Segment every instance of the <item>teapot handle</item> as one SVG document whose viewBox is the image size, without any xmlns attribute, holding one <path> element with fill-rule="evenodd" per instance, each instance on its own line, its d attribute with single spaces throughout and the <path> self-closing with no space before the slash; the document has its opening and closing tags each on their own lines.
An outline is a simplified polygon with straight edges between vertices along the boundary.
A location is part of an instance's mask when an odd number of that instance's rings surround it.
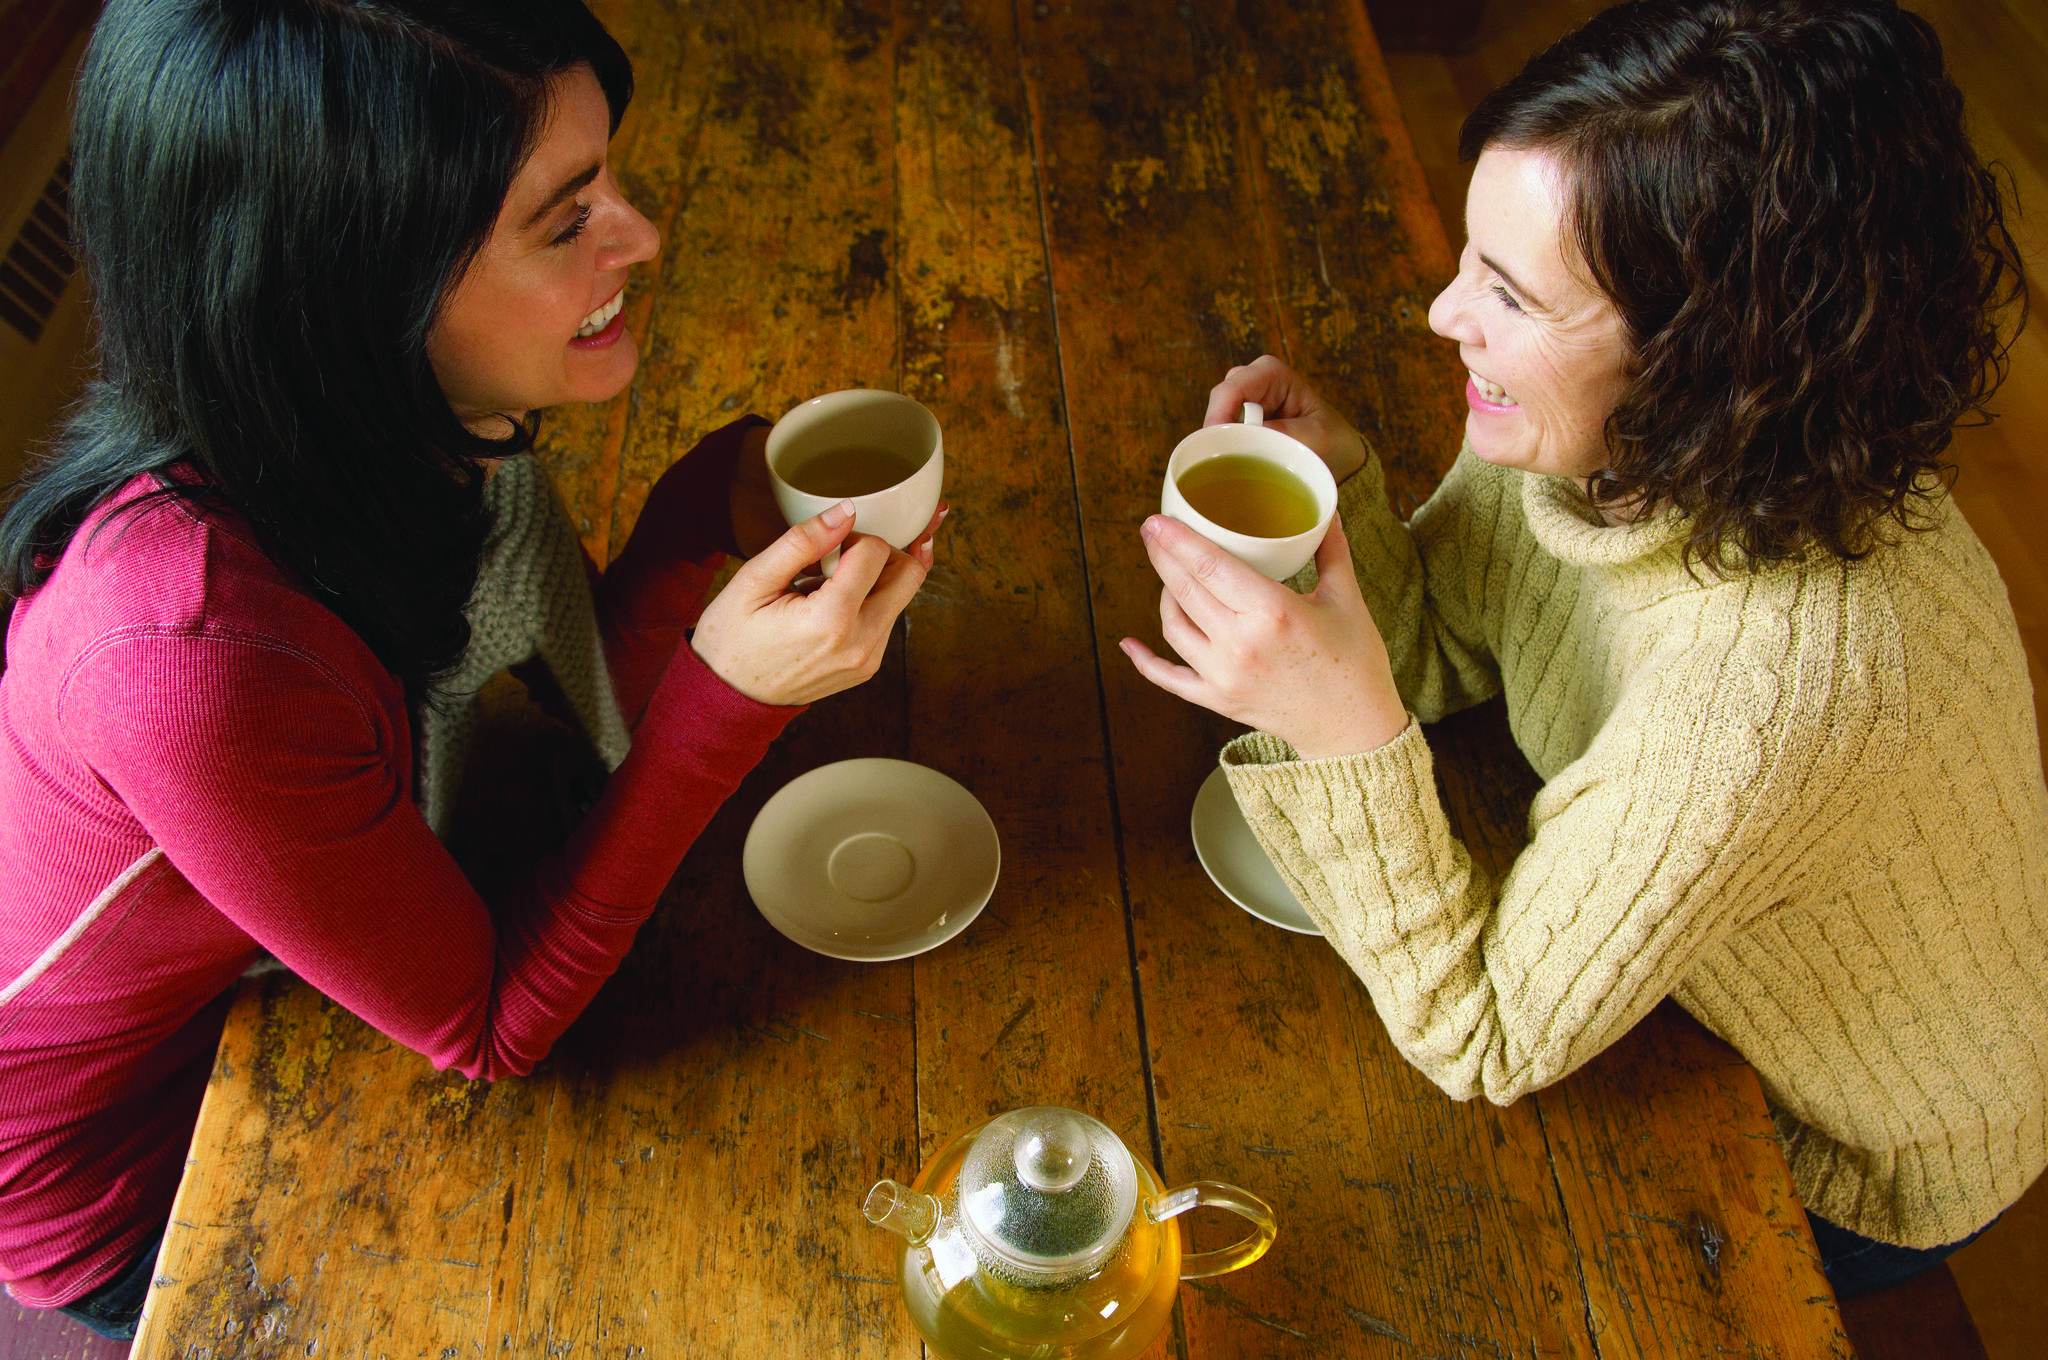
<svg viewBox="0 0 2048 1360">
<path fill-rule="evenodd" d="M 1254 1231 L 1230 1247 L 1182 1256 L 1180 1279 L 1191 1280 L 1228 1273 L 1253 1263 L 1266 1253 L 1276 1237 L 1277 1227 L 1272 1208 L 1256 1195 L 1227 1183 L 1203 1180 L 1173 1189 L 1146 1203 L 1145 1212 L 1153 1222 L 1163 1222 L 1197 1207 L 1215 1207 L 1234 1213 L 1252 1222 Z"/>
</svg>

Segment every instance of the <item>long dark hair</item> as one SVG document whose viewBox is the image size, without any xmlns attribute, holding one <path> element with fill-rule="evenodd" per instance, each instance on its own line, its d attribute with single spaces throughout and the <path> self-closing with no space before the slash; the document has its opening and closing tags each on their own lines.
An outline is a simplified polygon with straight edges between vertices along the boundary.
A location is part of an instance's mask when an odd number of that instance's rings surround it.
<svg viewBox="0 0 2048 1360">
<path fill-rule="evenodd" d="M 632 91 L 630 61 L 580 0 L 110 0 L 92 38 L 75 96 L 75 223 L 97 310 L 100 377 L 0 522 L 0 588 L 20 596 L 41 583 L 92 508 L 137 475 L 189 462 L 201 478 L 160 491 L 243 515 L 273 559 L 350 626 L 417 700 L 469 643 L 463 608 L 474 587 L 486 529 L 482 463 L 531 447 L 523 412 L 508 439 L 480 438 L 452 412 L 426 356 L 437 311 L 489 235 L 505 196 L 546 122 L 551 77 L 586 62 L 605 91 L 615 128 Z"/>
<path fill-rule="evenodd" d="M 1606 425 L 1611 465 L 1588 480 L 1589 494 L 1610 505 L 1673 505 L 1691 517 L 1687 556 L 1721 569 L 1795 559 L 1814 547 L 1852 561 L 1881 541 L 1886 524 L 1925 525 L 1920 510 L 1943 489 L 1944 455 L 1958 421 L 1977 418 L 2005 373 L 2011 336 L 2025 319 L 2025 287 L 1996 176 L 1974 154 L 1937 36 L 1925 21 L 1885 0 L 1644 0 L 1607 10 L 1539 56 L 1481 103 L 1462 128 L 1460 152 L 1470 160 L 1489 144 L 1555 152 L 1570 171 L 1569 215 L 1581 256 L 1622 317 L 1631 353 L 1631 385 Z M 2014 331 L 2001 328 L 2000 313 L 2018 299 Z"/>
</svg>

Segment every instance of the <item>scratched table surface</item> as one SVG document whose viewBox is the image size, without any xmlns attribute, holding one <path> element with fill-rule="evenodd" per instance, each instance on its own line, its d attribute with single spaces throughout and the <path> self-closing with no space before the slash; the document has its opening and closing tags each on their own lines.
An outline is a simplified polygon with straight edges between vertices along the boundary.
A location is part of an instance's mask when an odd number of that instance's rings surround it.
<svg viewBox="0 0 2048 1360">
<path fill-rule="evenodd" d="M 704 433 L 749 410 L 773 416 L 814 393 L 866 384 L 922 400 L 945 426 L 952 516 L 932 575 L 873 682 L 806 713 L 704 833 L 618 974 L 533 1076 L 487 1085 L 440 1073 L 288 976 L 246 982 L 229 1019 L 136 1355 L 154 1357 L 917 1357 L 920 1344 L 890 1280 L 895 1238 L 864 1223 L 858 1204 L 877 1177 L 908 1178 L 955 1133 L 994 1112 L 1045 1102 L 1093 1112 L 1176 1182 L 1203 1176 L 1245 1185 L 1276 1206 L 1279 1240 L 1252 1269 L 1190 1286 L 1152 1357 L 1851 1356 L 1751 1068 L 1668 1003 L 1588 1069 L 1508 1108 L 1450 1102 L 1399 1058 L 1362 987 L 1320 940 L 1269 928 L 1231 905 L 1204 877 L 1187 838 L 1189 805 L 1230 726 L 1143 683 L 1115 649 L 1121 635 L 1157 636 L 1157 589 L 1137 537 L 1168 454 L 1227 365 L 1278 352 L 1340 399 L 1380 449 L 1400 509 L 1425 497 L 1453 458 L 1463 406 L 1455 351 L 1426 331 L 1426 304 L 1453 267 L 1359 0 L 1085 3 L 1056 0 L 599 0 L 595 7 L 635 59 L 639 92 L 612 148 L 619 179 L 665 240 L 627 292 L 644 359 L 632 389 L 607 407 L 549 413 L 542 452 L 600 562 L 622 541 L 654 477 Z M 817 957 L 784 940 L 750 906 L 739 867 L 744 832 L 769 794 L 807 768 L 858 755 L 929 764 L 976 792 L 1001 832 L 1003 876 L 986 910 L 959 939 L 913 961 L 864 966 Z M 1447 804 L 1475 853 L 1500 865 L 1516 851 L 1534 781 L 1493 706 L 1433 729 Z M 534 784 L 551 736 L 498 690 L 499 744 L 471 774 L 484 799 Z M 540 834 L 502 810 L 459 844 L 482 881 L 515 873 Z M 1195 1245 L 1220 1245 L 1237 1220 L 1194 1214 Z"/>
</svg>

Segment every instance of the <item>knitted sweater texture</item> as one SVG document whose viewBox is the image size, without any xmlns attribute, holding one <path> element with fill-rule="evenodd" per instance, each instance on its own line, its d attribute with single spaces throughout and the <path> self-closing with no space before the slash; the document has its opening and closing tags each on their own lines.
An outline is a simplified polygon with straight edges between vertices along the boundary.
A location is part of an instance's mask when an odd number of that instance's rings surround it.
<svg viewBox="0 0 2048 1360">
<path fill-rule="evenodd" d="M 2015 1200 L 2048 1162 L 2048 813 L 2025 655 L 1996 567 L 1951 503 L 1936 509 L 1935 524 L 1851 564 L 1824 557 L 1724 579 L 1684 569 L 1679 516 L 1605 527 L 1574 482 L 1496 468 L 1467 453 L 1408 525 L 1390 513 L 1376 461 L 1344 487 L 1341 505 L 1359 578 L 1409 707 L 1424 722 L 1504 692 L 1515 741 L 1546 782 L 1529 811 L 1530 845 L 1500 878 L 1474 863 L 1445 820 L 1420 727 L 1369 753 L 1306 762 L 1268 733 L 1239 738 L 1221 756 L 1240 806 L 1280 872 L 1367 988 L 1399 1049 L 1453 1098 L 1507 1101 L 1566 1076 L 1617 1039 L 1669 994 L 1757 1068 L 1801 1196 L 1812 1211 L 1874 1239 L 1923 1248 L 1966 1237 Z"/>
</svg>

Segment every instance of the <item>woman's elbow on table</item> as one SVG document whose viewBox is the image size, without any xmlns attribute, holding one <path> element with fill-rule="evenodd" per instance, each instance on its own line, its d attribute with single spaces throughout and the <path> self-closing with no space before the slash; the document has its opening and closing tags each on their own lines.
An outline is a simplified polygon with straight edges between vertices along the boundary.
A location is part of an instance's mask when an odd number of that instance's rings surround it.
<svg viewBox="0 0 2048 1360">
<path fill-rule="evenodd" d="M 1384 988 L 1367 987 L 1391 1039 L 1404 1059 L 1450 1099 L 1464 1103 L 1480 1098 L 1504 1107 L 1566 1078 L 1606 1046 L 1606 1026 L 1583 1021 L 1566 1033 L 1566 1019 L 1556 1014 L 1517 1014 L 1500 996 L 1490 981 L 1483 979 L 1454 999 L 1440 992 L 1429 998 L 1410 998 L 1407 1004 Z M 1414 1018 L 1403 1022 L 1403 1012 Z"/>
</svg>

